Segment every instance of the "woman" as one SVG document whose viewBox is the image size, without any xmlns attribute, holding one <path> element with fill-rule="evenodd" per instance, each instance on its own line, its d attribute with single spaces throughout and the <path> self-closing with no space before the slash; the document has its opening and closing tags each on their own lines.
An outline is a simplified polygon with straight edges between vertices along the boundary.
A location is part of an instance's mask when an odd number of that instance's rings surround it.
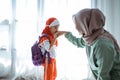
<svg viewBox="0 0 120 80">
<path fill-rule="evenodd" d="M 87 56 L 89 64 L 91 70 L 93 75 L 94 75 L 95 80 L 120 80 L 120 49 L 117 43 L 117 42 L 113 36 L 107 31 L 103 28 L 105 24 L 105 17 L 103 13 L 98 9 L 84 9 L 73 15 L 73 19 L 77 30 L 82 37 L 80 38 L 76 38 L 78 37 L 73 36 L 71 32 L 66 32 L 62 31 L 58 32 L 61 34 L 65 33 L 65 36 L 70 42 L 79 47 L 85 47 L 86 49 Z"/>
</svg>

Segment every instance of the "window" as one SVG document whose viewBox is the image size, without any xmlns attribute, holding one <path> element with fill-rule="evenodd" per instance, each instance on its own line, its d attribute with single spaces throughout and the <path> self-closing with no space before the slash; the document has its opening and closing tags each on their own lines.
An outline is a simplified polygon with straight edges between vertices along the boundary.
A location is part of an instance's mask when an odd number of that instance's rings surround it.
<svg viewBox="0 0 120 80">
<path fill-rule="evenodd" d="M 11 53 L 10 48 L 11 50 L 10 44 L 10 40 L 11 42 L 10 37 L 10 29 L 9 22 L 11 19 L 11 0 L 0 0 L 0 77 L 2 77 L 8 75 L 10 71 L 11 61 Z"/>
<path fill-rule="evenodd" d="M 11 45 L 11 47 L 14 43 L 17 53 L 16 51 L 16 55 L 11 55 L 15 57 L 16 60 L 12 62 L 13 65 L 11 69 L 15 68 L 14 69 L 14 70 L 17 75 L 16 77 L 21 76 L 28 77 L 28 74 L 29 76 L 34 78 L 37 77 L 41 77 L 42 72 L 43 71 L 35 69 L 37 68 L 33 66 L 31 56 L 31 47 L 36 39 L 37 39 L 39 34 L 41 34 L 42 31 L 45 25 L 45 21 L 50 17 L 53 16 L 58 18 L 60 22 L 60 30 L 62 30 L 71 31 L 74 35 L 79 36 L 77 31 L 75 29 L 72 19 L 72 15 L 74 14 L 81 9 L 86 8 L 90 8 L 91 6 L 91 1 L 89 0 L 15 0 L 16 2 L 16 6 L 13 6 L 17 9 L 15 11 L 14 9 L 15 14 L 12 15 L 15 16 L 15 17 L 17 21 L 15 25 L 14 24 L 15 28 L 12 28 L 14 32 L 14 37 L 15 39 Z M 57 80 L 61 80 L 65 79 L 72 80 L 80 80 L 87 77 L 88 70 L 87 69 L 87 61 L 85 51 L 85 49 L 78 48 L 75 46 L 74 46 L 65 39 L 64 36 L 60 36 L 58 40 L 59 40 L 59 44 L 57 52 Z M 11 13 L 13 10 L 11 8 L 11 1 L 15 1 L 13 0 L 0 0 L 0 12 L 3 12 L 1 13 L 0 14 L 0 21 L 6 19 L 10 21 L 11 21 Z M 10 37 L 7 31 L 4 31 L 0 29 L 0 38 L 0 49 L 7 49 L 9 46 L 9 37 Z M 4 29 L 8 30 L 9 29 L 4 27 Z M 3 39 L 2 37 L 4 37 L 4 41 Z M 11 25 L 13 25 L 12 22 Z M 83 61 L 84 59 L 84 63 Z"/>
<path fill-rule="evenodd" d="M 57 62 L 58 74 L 58 78 L 57 78 L 58 80 L 62 79 L 75 80 L 80 80 L 87 77 L 88 72 L 87 61 L 85 50 L 86 49 L 82 48 L 84 49 L 78 48 L 72 44 L 67 41 L 64 37 L 65 36 L 60 36 L 58 40 L 59 42 L 58 48 L 57 51 Z M 52 16 L 53 16 L 58 18 L 60 22 L 60 30 L 63 30 L 70 31 L 75 35 L 79 37 L 80 37 L 74 26 L 74 24 L 72 20 L 72 15 L 76 13 L 80 10 L 84 8 L 90 8 L 91 6 L 91 1 L 89 0 L 51 0 L 53 1 L 49 0 L 44 0 L 44 14 L 43 21 L 44 23 L 46 19 Z"/>
</svg>

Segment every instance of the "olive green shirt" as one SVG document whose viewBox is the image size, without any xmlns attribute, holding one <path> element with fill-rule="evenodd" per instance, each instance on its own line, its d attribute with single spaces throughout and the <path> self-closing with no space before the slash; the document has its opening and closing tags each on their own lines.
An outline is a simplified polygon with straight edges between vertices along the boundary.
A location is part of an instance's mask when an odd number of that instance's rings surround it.
<svg viewBox="0 0 120 80">
<path fill-rule="evenodd" d="M 87 56 L 90 67 L 91 70 L 96 80 L 120 80 L 120 53 L 117 52 L 113 44 L 109 39 L 105 38 L 101 38 L 95 41 L 94 44 L 93 44 L 90 46 L 86 45 L 86 44 L 82 38 L 78 38 L 74 36 L 73 36 L 71 32 L 68 32 L 65 36 L 69 41 L 78 47 L 82 47 L 81 48 L 85 47 L 86 49 Z"/>
</svg>

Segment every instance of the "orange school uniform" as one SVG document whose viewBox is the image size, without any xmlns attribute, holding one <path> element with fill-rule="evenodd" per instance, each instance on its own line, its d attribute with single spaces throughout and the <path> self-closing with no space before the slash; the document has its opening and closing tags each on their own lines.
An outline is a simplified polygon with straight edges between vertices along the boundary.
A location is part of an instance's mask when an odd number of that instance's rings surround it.
<svg viewBox="0 0 120 80">
<path fill-rule="evenodd" d="M 48 57 L 47 55 L 44 64 L 43 62 L 44 70 L 44 80 L 55 80 L 57 76 L 56 61 L 56 48 L 58 45 L 58 41 L 56 40 L 54 44 L 51 48 L 50 50 L 49 50 L 51 42 L 53 41 L 54 35 L 55 34 L 51 33 L 51 29 L 50 31 L 51 27 L 57 26 L 55 25 L 59 25 L 59 22 L 56 18 L 52 17 L 50 18 L 46 21 L 46 26 L 43 31 L 42 34 L 47 34 L 49 38 L 49 40 L 47 37 L 43 37 L 40 41 L 40 42 L 42 49 L 41 49 L 43 53 L 47 50 L 50 54 L 50 63 L 48 63 L 48 59 L 47 61 Z"/>
<path fill-rule="evenodd" d="M 50 51 L 49 49 L 50 56 L 51 60 L 50 58 L 50 62 L 49 64 L 46 58 L 45 61 L 43 65 L 44 67 L 44 80 L 55 80 L 57 76 L 56 62 L 56 58 L 55 60 L 56 54 L 56 50 L 55 52 L 57 45 L 58 47 L 58 42 L 57 39 L 55 43 L 51 49 Z M 48 50 L 50 45 L 50 43 L 52 39 L 51 35 L 50 37 L 49 35 L 50 41 L 45 37 L 43 37 L 40 41 L 41 46 L 43 47 L 43 53 L 44 51 L 44 50 Z"/>
</svg>

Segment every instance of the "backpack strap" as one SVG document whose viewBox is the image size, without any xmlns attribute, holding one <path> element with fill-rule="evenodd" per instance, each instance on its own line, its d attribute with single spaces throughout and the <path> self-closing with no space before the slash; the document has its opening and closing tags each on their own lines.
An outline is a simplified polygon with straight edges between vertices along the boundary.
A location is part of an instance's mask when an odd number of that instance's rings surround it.
<svg viewBox="0 0 120 80">
<path fill-rule="evenodd" d="M 50 63 L 50 58 L 51 60 L 50 55 L 50 54 L 46 49 L 45 52 L 43 56 L 44 61 L 45 60 L 47 54 L 48 58 L 48 63 Z M 41 34 L 43 35 L 39 36 L 39 40 L 44 37 L 47 37 L 50 43 L 50 39 L 48 35 L 46 34 Z"/>
<path fill-rule="evenodd" d="M 44 62 L 47 54 L 48 58 L 48 63 L 50 63 L 50 58 L 51 60 L 50 56 L 50 53 L 47 51 L 46 50 L 43 56 Z"/>
</svg>

